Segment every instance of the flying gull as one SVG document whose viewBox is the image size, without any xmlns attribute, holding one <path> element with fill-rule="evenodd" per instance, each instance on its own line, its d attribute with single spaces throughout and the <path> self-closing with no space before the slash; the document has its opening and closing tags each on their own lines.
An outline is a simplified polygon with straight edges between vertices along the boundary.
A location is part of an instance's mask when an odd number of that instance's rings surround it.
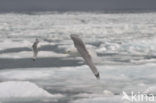
<svg viewBox="0 0 156 103">
<path fill-rule="evenodd" d="M 80 39 L 78 35 L 74 34 L 71 34 L 70 36 L 74 43 L 74 45 L 77 50 L 82 57 L 85 61 L 86 63 L 90 68 L 98 80 L 99 78 L 100 80 L 100 75 L 92 60 L 92 58 L 87 50 L 85 45 L 81 39 Z"/>
<path fill-rule="evenodd" d="M 40 40 L 36 39 L 32 46 L 33 52 L 33 61 L 35 61 L 37 57 L 38 51 L 38 45 L 39 41 Z"/>
</svg>

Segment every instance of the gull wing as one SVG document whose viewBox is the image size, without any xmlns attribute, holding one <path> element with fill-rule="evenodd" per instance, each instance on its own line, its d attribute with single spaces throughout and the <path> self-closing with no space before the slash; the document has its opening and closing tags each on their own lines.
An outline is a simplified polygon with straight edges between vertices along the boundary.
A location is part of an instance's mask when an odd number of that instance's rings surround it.
<svg viewBox="0 0 156 103">
<path fill-rule="evenodd" d="M 33 46 L 32 44 L 33 54 L 33 61 L 35 61 L 37 57 L 38 51 L 37 43 L 38 44 L 37 42 L 34 42 Z"/>
<path fill-rule="evenodd" d="M 78 35 L 72 34 L 71 37 L 72 41 L 73 39 L 74 45 L 77 49 L 80 54 L 83 58 L 92 71 L 98 80 L 100 77 L 99 72 L 98 71 L 94 64 L 90 55 L 86 48 L 84 43 L 83 42 L 79 37 Z"/>
</svg>

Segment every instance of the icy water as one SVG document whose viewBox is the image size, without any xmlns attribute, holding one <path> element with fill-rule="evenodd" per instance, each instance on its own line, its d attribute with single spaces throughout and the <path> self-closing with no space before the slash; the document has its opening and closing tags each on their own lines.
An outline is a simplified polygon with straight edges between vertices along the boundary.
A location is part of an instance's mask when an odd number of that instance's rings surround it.
<svg viewBox="0 0 156 103">
<path fill-rule="evenodd" d="M 18 14 L 12 13 L 4 14 L 0 14 L 0 103 L 130 103 L 132 102 L 122 100 L 122 93 L 123 91 L 130 95 L 131 92 L 142 93 L 147 92 L 156 95 L 156 35 L 156 13 L 128 13 L 108 14 L 102 13 L 68 12 L 66 13 L 47 13 L 25 14 Z M 101 76 L 101 80 L 96 80 L 96 79 L 88 67 L 81 58 L 73 58 L 66 54 L 65 51 L 73 47 L 73 43 L 70 38 L 70 34 L 78 34 L 88 46 L 92 47 L 96 52 L 100 60 L 96 64 Z M 32 62 L 32 52 L 31 47 L 36 37 L 40 39 L 39 48 L 39 57 L 36 62 Z M 150 103 L 145 101 L 140 103 Z"/>
</svg>

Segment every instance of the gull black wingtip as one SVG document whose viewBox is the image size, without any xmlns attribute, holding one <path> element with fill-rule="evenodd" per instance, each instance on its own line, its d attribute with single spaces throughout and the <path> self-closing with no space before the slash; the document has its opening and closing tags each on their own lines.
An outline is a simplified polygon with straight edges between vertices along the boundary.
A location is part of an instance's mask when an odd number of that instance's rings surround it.
<svg viewBox="0 0 156 103">
<path fill-rule="evenodd" d="M 80 37 L 76 34 L 71 34 L 70 36 L 71 38 L 75 38 Z"/>
<path fill-rule="evenodd" d="M 100 74 L 99 73 L 95 74 L 95 75 L 98 81 L 99 79 L 100 81 Z"/>
</svg>

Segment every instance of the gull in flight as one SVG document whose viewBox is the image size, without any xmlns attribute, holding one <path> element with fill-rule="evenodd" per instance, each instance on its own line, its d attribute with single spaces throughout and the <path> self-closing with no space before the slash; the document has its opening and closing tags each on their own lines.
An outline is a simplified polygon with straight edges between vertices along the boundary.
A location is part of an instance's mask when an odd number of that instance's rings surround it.
<svg viewBox="0 0 156 103">
<path fill-rule="evenodd" d="M 77 50 L 82 57 L 85 61 L 86 63 L 90 68 L 98 80 L 99 78 L 100 80 L 100 75 L 98 71 L 93 62 L 92 58 L 87 50 L 85 45 L 81 39 L 80 39 L 78 35 L 74 34 L 71 34 L 70 36 L 74 43 L 74 45 Z"/>
<path fill-rule="evenodd" d="M 38 45 L 39 41 L 40 40 L 36 39 L 32 46 L 33 52 L 33 61 L 35 61 L 37 57 L 38 51 Z"/>
</svg>

